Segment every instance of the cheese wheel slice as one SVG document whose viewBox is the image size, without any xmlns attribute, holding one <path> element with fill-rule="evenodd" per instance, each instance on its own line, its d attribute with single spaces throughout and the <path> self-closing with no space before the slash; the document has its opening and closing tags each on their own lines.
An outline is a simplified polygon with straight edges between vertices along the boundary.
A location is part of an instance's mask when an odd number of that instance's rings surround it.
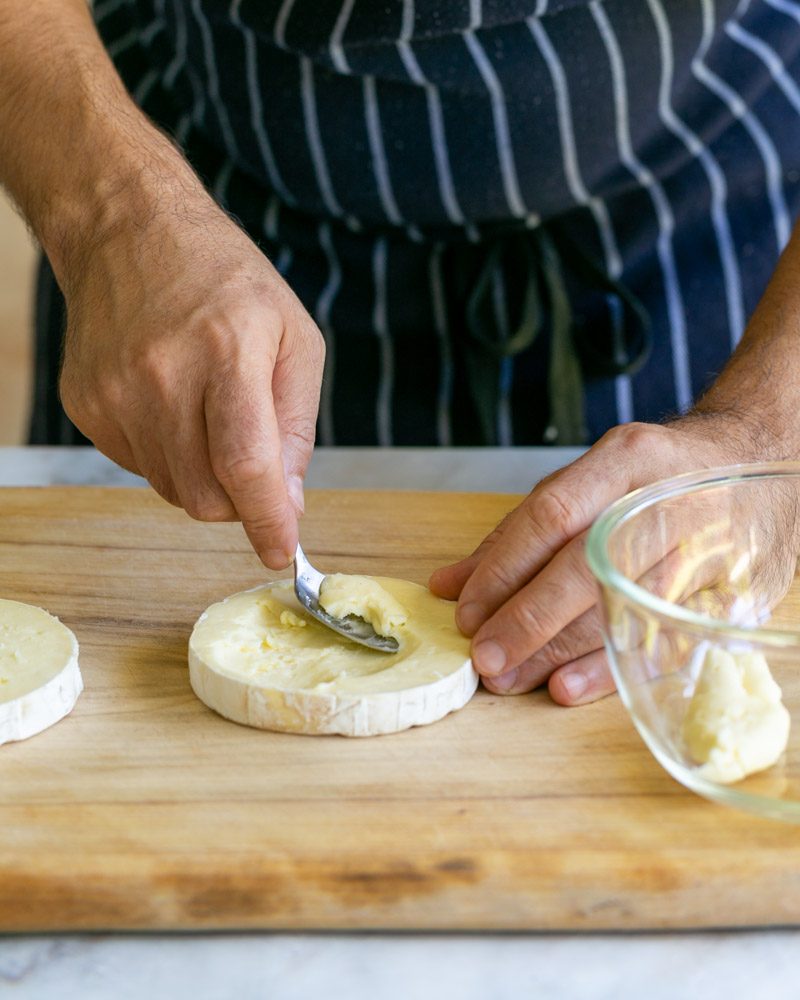
<svg viewBox="0 0 800 1000">
<path fill-rule="evenodd" d="M 40 608 L 11 600 L 0 600 L 0 744 L 25 739 L 38 733 L 59 721 L 72 710 L 83 687 L 78 661 L 78 644 L 74 634 L 56 618 Z"/>
<path fill-rule="evenodd" d="M 374 736 L 431 723 L 464 706 L 476 690 L 478 679 L 469 658 L 469 642 L 454 625 L 454 605 L 432 595 L 426 588 L 407 581 L 379 577 L 370 579 L 385 590 L 393 608 L 397 602 L 406 611 L 406 622 L 392 629 L 400 644 L 396 654 L 377 652 L 355 644 L 318 623 L 296 601 L 292 581 L 281 581 L 234 595 L 208 608 L 197 621 L 189 642 L 190 681 L 194 691 L 203 702 L 224 717 L 257 728 L 296 733 Z"/>
</svg>

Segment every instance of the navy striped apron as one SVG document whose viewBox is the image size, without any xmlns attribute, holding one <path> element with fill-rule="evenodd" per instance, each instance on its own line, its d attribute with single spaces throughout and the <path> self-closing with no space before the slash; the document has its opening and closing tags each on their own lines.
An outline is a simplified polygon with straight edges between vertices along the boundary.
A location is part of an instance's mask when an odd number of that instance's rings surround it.
<svg viewBox="0 0 800 1000">
<path fill-rule="evenodd" d="M 792 0 L 203 0 L 96 0 L 94 18 L 133 99 L 178 142 L 219 203 L 239 221 L 286 278 L 322 329 L 328 346 L 317 437 L 323 445 L 499 445 L 591 442 L 612 425 L 636 419 L 654 421 L 685 410 L 720 371 L 764 289 L 791 230 L 800 197 L 800 3 Z M 38 286 L 37 368 L 32 438 L 35 443 L 82 441 L 57 404 L 56 385 L 64 306 L 45 263 Z"/>
</svg>

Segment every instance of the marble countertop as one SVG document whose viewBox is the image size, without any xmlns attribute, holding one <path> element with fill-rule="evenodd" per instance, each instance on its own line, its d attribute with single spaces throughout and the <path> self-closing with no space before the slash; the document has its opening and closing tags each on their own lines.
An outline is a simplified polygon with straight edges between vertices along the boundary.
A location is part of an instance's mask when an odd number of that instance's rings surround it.
<svg viewBox="0 0 800 1000">
<path fill-rule="evenodd" d="M 527 492 L 535 482 L 577 457 L 582 448 L 453 449 L 398 448 L 394 449 L 364 448 L 318 448 L 313 455 L 306 479 L 307 488 L 440 490 L 502 492 Z M 94 449 L 46 447 L 26 448 L 0 448 L 0 486 L 29 486 L 59 484 L 79 484 L 145 486 L 144 480 L 122 469 Z"/>
<path fill-rule="evenodd" d="M 504 934 L 439 935 L 395 934 L 77 934 L 0 936 L 0 999 L 5 1000 L 172 1000 L 187 995 L 196 1000 L 302 1000 L 319 996 L 331 1000 L 411 1000 L 422 998 L 470 1000 L 516 1000 L 521 997 L 662 1000 L 696 996 L 708 1000 L 736 1000 L 756 993 L 774 1000 L 796 998 L 800 947 L 797 930 L 639 934 Z M 576 449 L 477 449 L 365 449 L 317 450 L 308 477 L 309 487 L 481 490 L 526 493 L 537 480 L 578 455 Z M 66 484 L 145 485 L 90 449 L 0 448 L 0 486 Z"/>
</svg>

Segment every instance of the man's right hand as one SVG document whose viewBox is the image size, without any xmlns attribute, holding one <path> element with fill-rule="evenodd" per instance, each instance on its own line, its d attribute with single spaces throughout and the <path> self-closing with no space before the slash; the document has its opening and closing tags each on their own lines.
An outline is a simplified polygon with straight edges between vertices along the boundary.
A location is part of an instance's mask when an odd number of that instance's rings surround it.
<svg viewBox="0 0 800 1000">
<path fill-rule="evenodd" d="M 176 176 L 173 198 L 168 177 L 150 205 L 127 205 L 108 234 L 65 257 L 63 279 L 68 319 L 61 384 L 62 403 L 73 422 L 99 449 L 122 466 L 145 477 L 164 498 L 200 520 L 241 520 L 257 553 L 268 567 L 281 570 L 293 557 L 297 539 L 297 516 L 302 510 L 302 483 L 313 445 L 324 354 L 322 335 L 292 291 L 250 239 L 216 206 L 201 187 Z M 135 199 L 147 198 L 147 191 L 136 190 Z"/>
<path fill-rule="evenodd" d="M 306 311 L 260 251 L 212 200 L 184 158 L 132 102 L 97 35 L 85 0 L 0 0 L 0 177 L 47 253 L 67 302 L 68 324 L 61 387 L 66 412 L 97 447 L 122 465 L 145 476 L 163 497 L 202 520 L 241 519 L 258 554 L 270 568 L 284 568 L 294 556 L 303 477 L 312 449 L 324 353 L 321 335 Z"/>
</svg>

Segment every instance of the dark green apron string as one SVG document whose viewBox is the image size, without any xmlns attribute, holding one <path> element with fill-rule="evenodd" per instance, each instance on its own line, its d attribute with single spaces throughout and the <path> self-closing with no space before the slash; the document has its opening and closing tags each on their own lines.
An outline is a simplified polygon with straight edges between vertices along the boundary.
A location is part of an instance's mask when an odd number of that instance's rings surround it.
<svg viewBox="0 0 800 1000">
<path fill-rule="evenodd" d="M 483 260 L 465 305 L 467 343 L 466 372 L 485 442 L 495 444 L 502 361 L 526 350 L 543 331 L 549 334 L 548 388 L 550 405 L 550 424 L 544 436 L 547 443 L 562 445 L 582 445 L 587 439 L 584 410 L 584 377 L 609 377 L 636 372 L 647 359 L 651 344 L 650 321 L 642 305 L 622 283 L 611 278 L 573 239 L 543 225 L 531 231 L 507 233 L 487 243 Z M 612 356 L 598 348 L 592 329 L 575 322 L 563 271 L 582 287 L 618 301 L 619 329 L 615 333 Z M 506 273 L 513 264 L 514 271 L 523 270 L 525 287 L 518 318 L 510 323 L 507 337 L 502 336 L 491 303 L 497 272 Z"/>
</svg>

